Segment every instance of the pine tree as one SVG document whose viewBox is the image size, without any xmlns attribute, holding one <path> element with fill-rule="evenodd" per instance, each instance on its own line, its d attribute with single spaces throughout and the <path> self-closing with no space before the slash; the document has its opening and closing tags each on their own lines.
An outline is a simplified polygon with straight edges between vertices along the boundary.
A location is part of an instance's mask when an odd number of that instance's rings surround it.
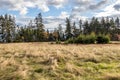
<svg viewBox="0 0 120 80">
<path fill-rule="evenodd" d="M 106 20 L 105 24 L 106 22 L 105 31 L 106 31 L 105 34 L 108 34 L 110 29 L 110 21 L 108 17 L 107 16 Z"/>
<path fill-rule="evenodd" d="M 84 23 L 84 34 L 89 34 L 90 33 L 90 29 L 88 21 L 86 20 Z"/>
<path fill-rule="evenodd" d="M 3 35 L 4 37 L 4 21 L 5 21 L 3 16 L 1 14 L 0 19 L 0 41 L 3 42 L 3 37 L 4 39 Z"/>
<path fill-rule="evenodd" d="M 110 25 L 111 29 L 114 29 L 115 27 L 115 23 L 113 18 L 111 18 L 110 21 Z"/>
<path fill-rule="evenodd" d="M 10 26 L 11 30 L 10 28 L 11 32 L 10 31 L 11 36 L 11 40 L 12 42 L 16 40 L 15 39 L 16 35 L 14 34 L 16 34 L 15 29 L 16 31 L 15 27 L 16 29 L 15 18 L 11 16 L 9 16 Z"/>
<path fill-rule="evenodd" d="M 49 37 L 50 33 L 48 29 L 47 30 L 44 34 L 45 34 L 45 41 L 49 41 Z"/>
<path fill-rule="evenodd" d="M 55 40 L 59 40 L 59 33 L 56 27 L 53 32 L 53 36 Z"/>
<path fill-rule="evenodd" d="M 105 22 L 105 18 L 103 16 L 100 22 L 101 29 L 100 27 L 101 34 L 104 34 L 106 32 L 105 29 L 105 24 L 106 26 Z"/>
<path fill-rule="evenodd" d="M 75 38 L 76 36 L 77 38 L 77 33 L 76 24 L 77 23 L 73 22 L 72 30 L 74 30 L 72 32 Z"/>
<path fill-rule="evenodd" d="M 28 22 L 28 27 L 32 29 L 33 27 L 33 21 L 31 19 L 29 23 Z"/>
<path fill-rule="evenodd" d="M 7 42 L 11 42 L 11 36 L 12 38 L 11 31 L 11 21 L 10 23 L 11 16 L 6 14 L 5 17 L 5 41 Z"/>
<path fill-rule="evenodd" d="M 80 20 L 79 23 L 79 30 L 81 31 L 79 31 L 81 35 L 82 31 L 82 20 Z"/>
<path fill-rule="evenodd" d="M 95 27 L 94 31 L 93 31 L 90 33 L 95 32 L 97 34 L 99 34 L 101 32 L 100 29 L 100 24 L 97 17 L 96 19 L 95 17 L 94 26 L 95 26 L 94 29 Z"/>
<path fill-rule="evenodd" d="M 61 24 L 59 24 L 58 29 L 58 40 L 63 40 L 63 30 Z"/>
<path fill-rule="evenodd" d="M 65 31 L 66 35 L 66 39 L 68 39 L 72 37 L 71 28 L 71 23 L 69 18 L 66 18 L 66 30 Z"/>
<path fill-rule="evenodd" d="M 89 33 L 94 32 L 96 32 L 96 24 L 95 23 L 96 19 L 97 18 L 93 17 L 90 23 L 89 32 Z"/>
<path fill-rule="evenodd" d="M 119 25 L 119 21 L 120 23 L 118 16 L 115 21 L 116 27 L 117 28 L 119 28 L 120 26 Z"/>
<path fill-rule="evenodd" d="M 44 28 L 43 21 L 41 13 L 39 13 L 35 19 L 36 27 L 36 41 L 43 41 L 44 39 L 44 30 L 45 32 Z"/>
</svg>

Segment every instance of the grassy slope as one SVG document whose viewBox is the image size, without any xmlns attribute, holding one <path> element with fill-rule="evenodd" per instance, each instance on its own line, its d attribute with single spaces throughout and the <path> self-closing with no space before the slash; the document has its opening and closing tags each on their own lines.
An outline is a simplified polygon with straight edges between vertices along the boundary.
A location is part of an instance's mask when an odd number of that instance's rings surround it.
<svg viewBox="0 0 120 80">
<path fill-rule="evenodd" d="M 0 44 L 0 80 L 120 80 L 120 46 L 119 44 L 95 45 L 60 45 L 44 43 L 15 43 L 13 44 Z"/>
</svg>

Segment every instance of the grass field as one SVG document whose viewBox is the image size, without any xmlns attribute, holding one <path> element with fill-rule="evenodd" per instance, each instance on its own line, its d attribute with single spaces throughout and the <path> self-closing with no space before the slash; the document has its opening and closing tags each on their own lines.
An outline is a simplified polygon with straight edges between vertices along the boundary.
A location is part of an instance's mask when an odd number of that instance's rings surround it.
<svg viewBox="0 0 120 80">
<path fill-rule="evenodd" d="M 12 43 L 8 44 L 0 44 L 0 80 L 120 80 L 120 44 L 102 44 L 96 45 L 98 44 L 84 45 L 64 45 L 58 44 L 60 45 L 55 44 L 43 43 Z"/>
</svg>

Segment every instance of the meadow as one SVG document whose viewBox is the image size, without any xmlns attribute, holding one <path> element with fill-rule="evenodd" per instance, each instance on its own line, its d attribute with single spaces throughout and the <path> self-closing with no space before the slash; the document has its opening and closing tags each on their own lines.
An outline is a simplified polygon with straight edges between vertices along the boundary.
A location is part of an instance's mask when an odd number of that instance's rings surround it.
<svg viewBox="0 0 120 80">
<path fill-rule="evenodd" d="M 0 80 L 120 80 L 120 44 L 94 44 L 86 45 L 78 44 L 80 45 L 70 44 L 59 44 L 41 43 L 10 43 L 6 44 L 0 44 Z"/>
</svg>

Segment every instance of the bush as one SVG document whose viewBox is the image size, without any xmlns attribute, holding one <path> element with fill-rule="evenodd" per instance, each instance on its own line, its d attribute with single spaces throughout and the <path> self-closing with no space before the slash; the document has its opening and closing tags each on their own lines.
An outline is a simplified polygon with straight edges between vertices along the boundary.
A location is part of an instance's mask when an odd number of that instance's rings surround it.
<svg viewBox="0 0 120 80">
<path fill-rule="evenodd" d="M 105 35 L 98 35 L 96 40 L 98 44 L 106 44 L 110 42 L 110 40 L 109 36 Z"/>
<path fill-rule="evenodd" d="M 69 44 L 68 41 L 65 41 L 64 44 Z"/>
<path fill-rule="evenodd" d="M 76 41 L 72 38 L 71 38 L 67 40 L 66 43 L 74 43 Z"/>
<path fill-rule="evenodd" d="M 94 38 L 90 37 L 91 36 L 86 36 L 83 42 L 85 44 L 94 44 L 95 43 Z"/>
<path fill-rule="evenodd" d="M 79 35 L 77 38 L 76 37 L 74 42 L 77 43 L 82 43 L 80 44 L 84 43 L 84 40 L 85 36 L 83 35 Z"/>
<path fill-rule="evenodd" d="M 106 44 L 110 42 L 110 39 L 108 35 L 99 35 L 96 37 L 97 36 L 93 33 L 89 34 L 91 35 L 80 35 L 76 38 L 72 38 L 68 39 L 65 43 L 68 43 L 66 44 L 71 43 L 84 44 L 92 44 L 96 43 L 101 44 Z"/>
<path fill-rule="evenodd" d="M 84 40 L 84 44 L 94 44 L 96 40 L 96 37 L 94 33 L 90 33 L 92 34 L 86 36 Z"/>
<path fill-rule="evenodd" d="M 61 44 L 61 41 L 57 40 L 56 43 L 57 44 Z"/>
<path fill-rule="evenodd" d="M 75 39 L 75 43 L 88 44 L 94 44 L 96 40 L 96 37 L 94 33 L 89 34 L 91 35 L 81 35 L 79 36 Z"/>
</svg>

